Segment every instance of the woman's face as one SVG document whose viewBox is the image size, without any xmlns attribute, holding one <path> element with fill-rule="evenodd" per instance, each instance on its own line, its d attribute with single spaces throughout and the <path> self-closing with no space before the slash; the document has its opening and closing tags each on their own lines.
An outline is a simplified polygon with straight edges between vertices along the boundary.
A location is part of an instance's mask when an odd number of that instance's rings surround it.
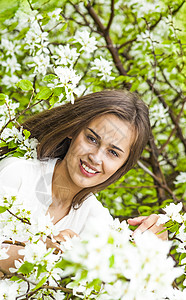
<svg viewBox="0 0 186 300">
<path fill-rule="evenodd" d="M 113 114 L 105 114 L 94 119 L 80 132 L 76 138 L 72 139 L 72 141 L 68 151 L 64 159 L 67 173 L 69 178 L 78 189 L 95 186 L 105 181 L 115 173 L 125 162 L 127 160 L 134 137 L 134 132 L 132 126 L 127 121 L 123 121 Z"/>
</svg>

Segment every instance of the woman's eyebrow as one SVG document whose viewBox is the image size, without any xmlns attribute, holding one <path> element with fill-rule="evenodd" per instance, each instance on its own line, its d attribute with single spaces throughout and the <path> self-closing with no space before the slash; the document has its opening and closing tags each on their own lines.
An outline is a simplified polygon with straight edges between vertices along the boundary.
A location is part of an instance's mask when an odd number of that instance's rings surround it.
<svg viewBox="0 0 186 300">
<path fill-rule="evenodd" d="M 99 140 L 101 140 L 101 137 L 92 129 L 87 127 L 87 129 L 91 131 L 98 139 Z M 113 148 L 116 149 L 124 153 L 124 151 L 118 147 L 112 144 L 108 144 Z"/>
</svg>

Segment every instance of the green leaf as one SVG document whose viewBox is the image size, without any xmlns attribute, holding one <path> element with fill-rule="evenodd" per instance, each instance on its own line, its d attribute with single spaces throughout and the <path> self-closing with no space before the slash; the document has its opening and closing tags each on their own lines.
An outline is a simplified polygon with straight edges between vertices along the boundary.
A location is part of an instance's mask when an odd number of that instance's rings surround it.
<svg viewBox="0 0 186 300">
<path fill-rule="evenodd" d="M 46 268 L 40 264 L 38 266 L 37 275 L 37 279 L 39 277 L 41 273 L 46 271 Z M 52 250 L 53 250 L 53 249 L 52 248 Z"/>
<path fill-rule="evenodd" d="M 34 264 L 30 263 L 26 261 L 22 266 L 21 264 L 21 266 L 18 270 L 19 273 L 26 274 L 26 275 L 30 273 L 34 268 Z"/>
<path fill-rule="evenodd" d="M 34 291 L 41 287 L 46 281 L 47 280 L 47 276 L 44 276 L 36 286 L 32 291 Z"/>
<path fill-rule="evenodd" d="M 8 208 L 4 206 L 0 206 L 0 213 L 1 213 L 5 212 Z"/>
<path fill-rule="evenodd" d="M 63 88 L 61 87 L 56 87 L 54 90 L 54 95 L 56 96 L 60 96 L 62 94 L 63 90 Z"/>
<path fill-rule="evenodd" d="M 13 23 L 8 27 L 9 31 L 13 31 L 16 27 L 18 24 L 18 22 L 15 22 Z"/>
<path fill-rule="evenodd" d="M 9 280 L 12 281 L 20 281 L 20 278 L 16 276 L 11 277 Z M 22 279 L 22 281 L 23 281 L 23 280 Z"/>
<path fill-rule="evenodd" d="M 179 258 L 179 264 L 183 264 L 181 262 L 185 257 L 186 259 L 186 253 L 181 253 L 180 257 Z"/>
<path fill-rule="evenodd" d="M 0 147 L 6 147 L 7 145 L 7 143 L 3 141 L 0 142 Z"/>
<path fill-rule="evenodd" d="M 8 148 L 11 149 L 17 147 L 17 145 L 14 141 L 10 141 L 8 144 Z"/>
<path fill-rule="evenodd" d="M 60 29 L 60 31 L 65 31 L 68 25 L 66 22 Z"/>
<path fill-rule="evenodd" d="M 65 267 L 66 263 L 63 259 L 62 260 L 56 263 L 55 268 L 59 268 L 62 269 Z"/>
<path fill-rule="evenodd" d="M 40 99 L 47 100 L 52 94 L 53 93 L 50 88 L 46 87 L 45 87 L 41 90 L 40 91 L 37 95 L 37 99 Z"/>
<path fill-rule="evenodd" d="M 0 105 L 1 105 L 5 104 L 6 100 L 4 99 L 6 99 L 6 95 L 1 93 L 0 94 Z"/>
<path fill-rule="evenodd" d="M 16 40 L 20 40 L 23 39 L 30 28 L 29 27 L 25 27 L 27 28 L 22 29 L 16 37 Z"/>
<path fill-rule="evenodd" d="M 179 228 L 179 224 L 176 224 L 171 227 L 167 229 L 172 232 L 177 232 Z"/>
<path fill-rule="evenodd" d="M 53 95 L 49 101 L 49 102 L 51 106 L 51 109 L 53 107 L 55 103 L 60 99 L 58 98 L 60 97 L 56 96 Z"/>
<path fill-rule="evenodd" d="M 41 21 L 42 25 L 44 25 L 48 24 L 49 20 L 50 22 L 50 17 L 46 16 L 48 17 L 44 17 Z"/>
<path fill-rule="evenodd" d="M 25 91 L 33 90 L 33 86 L 31 82 L 28 80 L 21 80 L 15 85 L 21 89 Z"/>
<path fill-rule="evenodd" d="M 43 79 L 43 80 L 48 82 L 52 82 L 53 80 L 59 78 L 55 75 L 53 74 L 50 74 L 46 75 Z"/>
<path fill-rule="evenodd" d="M 23 130 L 23 133 L 25 137 L 25 139 L 28 139 L 31 133 L 27 130 L 25 130 L 27 129 Z"/>
<path fill-rule="evenodd" d="M 113 267 L 115 260 L 115 259 L 114 255 L 111 255 L 109 259 L 110 264 L 109 265 L 110 268 Z"/>
</svg>

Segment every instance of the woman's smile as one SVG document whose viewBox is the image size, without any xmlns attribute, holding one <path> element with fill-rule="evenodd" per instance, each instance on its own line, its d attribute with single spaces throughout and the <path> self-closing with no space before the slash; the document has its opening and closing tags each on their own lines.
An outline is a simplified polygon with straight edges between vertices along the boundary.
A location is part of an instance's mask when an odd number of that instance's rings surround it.
<svg viewBox="0 0 186 300">
<path fill-rule="evenodd" d="M 79 163 L 80 170 L 82 173 L 84 175 L 88 177 L 92 177 L 101 172 L 98 171 L 98 170 L 86 162 L 85 162 L 80 159 L 80 165 Z"/>
</svg>

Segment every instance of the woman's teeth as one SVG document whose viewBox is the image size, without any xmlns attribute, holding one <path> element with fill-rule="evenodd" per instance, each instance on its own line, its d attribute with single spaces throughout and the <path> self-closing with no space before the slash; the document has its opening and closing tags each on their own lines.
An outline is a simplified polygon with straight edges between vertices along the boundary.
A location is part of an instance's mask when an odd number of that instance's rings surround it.
<svg viewBox="0 0 186 300">
<path fill-rule="evenodd" d="M 88 172 L 93 174 L 94 173 L 95 174 L 97 172 L 93 170 L 88 167 L 83 163 L 82 162 L 82 167 Z"/>
</svg>

